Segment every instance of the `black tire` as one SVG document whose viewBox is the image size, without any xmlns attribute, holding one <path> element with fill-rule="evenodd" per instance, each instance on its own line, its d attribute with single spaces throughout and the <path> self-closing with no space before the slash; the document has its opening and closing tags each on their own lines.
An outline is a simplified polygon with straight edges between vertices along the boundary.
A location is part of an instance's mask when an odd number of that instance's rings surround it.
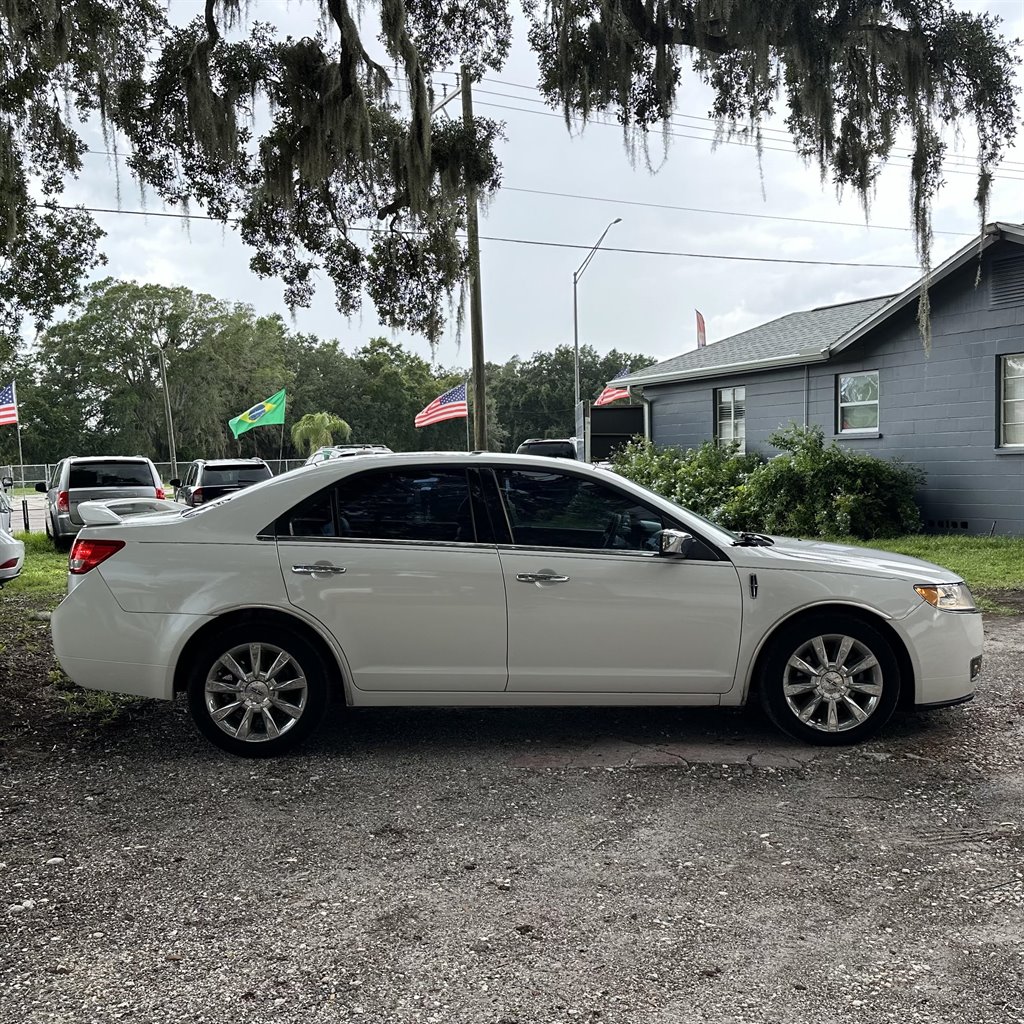
<svg viewBox="0 0 1024 1024">
<path fill-rule="evenodd" d="M 328 704 L 332 675 L 317 649 L 299 633 L 273 623 L 255 621 L 232 626 L 212 638 L 196 656 L 189 673 L 187 691 L 190 711 L 197 728 L 219 748 L 239 756 L 257 758 L 276 756 L 294 747 L 312 733 L 322 720 Z M 305 685 L 278 687 L 301 679 Z M 229 668 L 225 657 L 234 661 L 234 668 Z M 286 659 L 274 670 L 280 657 Z M 268 667 L 267 657 L 274 659 Z"/>
<path fill-rule="evenodd" d="M 52 536 L 53 543 L 56 550 L 62 552 L 69 552 L 74 542 L 74 537 L 61 537 L 58 533 L 54 532 Z"/>
<path fill-rule="evenodd" d="M 760 702 L 769 719 L 786 734 L 809 743 L 830 746 L 857 743 L 870 737 L 886 724 L 896 707 L 901 683 L 899 665 L 889 642 L 876 628 L 852 616 L 834 613 L 804 619 L 783 629 L 771 640 L 760 679 Z"/>
</svg>

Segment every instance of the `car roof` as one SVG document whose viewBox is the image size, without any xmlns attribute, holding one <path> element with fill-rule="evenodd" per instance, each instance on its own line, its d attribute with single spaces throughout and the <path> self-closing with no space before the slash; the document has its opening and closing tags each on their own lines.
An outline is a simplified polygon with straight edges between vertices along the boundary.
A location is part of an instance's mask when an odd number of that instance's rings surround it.
<svg viewBox="0 0 1024 1024">
<path fill-rule="evenodd" d="M 262 465 L 264 466 L 268 464 L 262 458 L 214 458 L 210 459 L 197 459 L 193 462 L 205 465 L 229 466 L 242 465 L 257 466 Z"/>
<path fill-rule="evenodd" d="M 71 462 L 80 462 L 84 461 L 93 462 L 139 462 L 152 464 L 152 460 L 144 456 L 67 456 L 64 461 Z"/>
</svg>

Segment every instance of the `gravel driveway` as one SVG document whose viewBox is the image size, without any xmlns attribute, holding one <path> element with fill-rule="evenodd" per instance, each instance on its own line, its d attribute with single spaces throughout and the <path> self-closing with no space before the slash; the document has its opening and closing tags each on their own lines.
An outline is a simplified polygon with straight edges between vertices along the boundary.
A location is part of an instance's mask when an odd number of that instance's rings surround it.
<svg viewBox="0 0 1024 1024">
<path fill-rule="evenodd" d="M 687 1022 L 1024 1022 L 1024 723 L 1020 677 L 1024 620 L 992 620 L 978 701 L 956 710 L 899 717 L 869 746 L 829 752 L 790 745 L 752 714 L 687 710 L 362 711 L 332 725 L 299 754 L 268 763 L 222 756 L 194 733 L 182 706 L 140 702 L 106 722 L 20 721 L 0 766 L 0 1022 L 434 1022 L 676 1024 Z"/>
</svg>

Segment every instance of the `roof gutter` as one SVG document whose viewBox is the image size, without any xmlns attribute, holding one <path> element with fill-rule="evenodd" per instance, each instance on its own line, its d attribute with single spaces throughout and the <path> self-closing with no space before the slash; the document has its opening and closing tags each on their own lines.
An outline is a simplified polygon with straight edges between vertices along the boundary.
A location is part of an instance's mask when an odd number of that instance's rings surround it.
<svg viewBox="0 0 1024 1024">
<path fill-rule="evenodd" d="M 631 393 L 633 388 L 675 382 L 681 382 L 789 366 L 799 366 L 827 361 L 829 354 L 828 348 L 817 352 L 799 353 L 785 356 L 705 367 L 684 372 L 671 371 L 634 380 L 620 379 L 618 385 L 628 387 Z"/>
</svg>

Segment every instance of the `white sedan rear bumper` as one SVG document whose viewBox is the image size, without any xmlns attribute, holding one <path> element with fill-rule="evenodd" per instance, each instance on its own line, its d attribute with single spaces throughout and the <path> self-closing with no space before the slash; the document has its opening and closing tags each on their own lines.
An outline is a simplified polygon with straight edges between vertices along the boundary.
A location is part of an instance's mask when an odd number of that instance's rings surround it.
<svg viewBox="0 0 1024 1024">
<path fill-rule="evenodd" d="M 55 655 L 63 670 L 78 685 L 87 688 L 161 699 L 172 699 L 175 667 L 178 653 L 189 635 L 209 617 L 162 613 L 125 612 L 118 604 L 99 572 L 95 570 L 79 578 L 73 590 L 52 613 L 51 626 Z"/>
</svg>

